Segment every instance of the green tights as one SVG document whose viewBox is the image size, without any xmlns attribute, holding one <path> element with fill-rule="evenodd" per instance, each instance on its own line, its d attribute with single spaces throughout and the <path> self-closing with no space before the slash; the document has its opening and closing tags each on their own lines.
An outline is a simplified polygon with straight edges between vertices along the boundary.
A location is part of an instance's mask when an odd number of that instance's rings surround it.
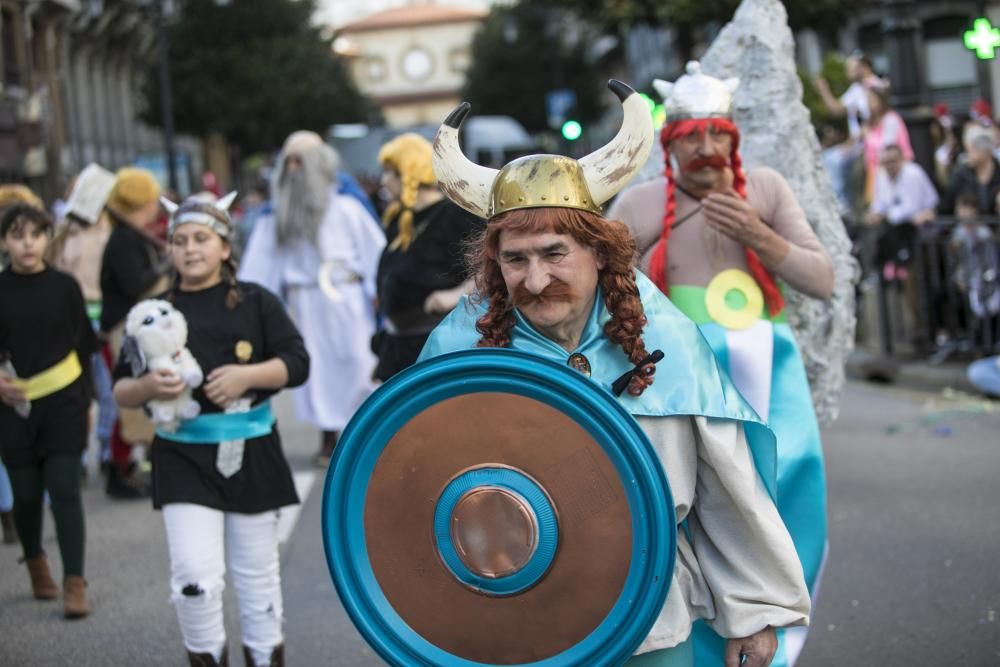
<svg viewBox="0 0 1000 667">
<path fill-rule="evenodd" d="M 79 455 L 57 455 L 48 457 L 36 465 L 8 469 L 14 497 L 14 518 L 26 560 L 42 554 L 43 493 L 48 490 L 65 576 L 83 575 L 85 530 L 83 508 L 80 489 L 81 463 Z"/>
</svg>

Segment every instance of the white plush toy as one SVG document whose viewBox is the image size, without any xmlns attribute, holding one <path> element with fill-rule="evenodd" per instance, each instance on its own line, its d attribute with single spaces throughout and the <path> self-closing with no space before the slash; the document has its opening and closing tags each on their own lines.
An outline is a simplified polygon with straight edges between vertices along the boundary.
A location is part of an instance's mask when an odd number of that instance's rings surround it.
<svg viewBox="0 0 1000 667">
<path fill-rule="evenodd" d="M 139 302 L 129 311 L 126 321 L 123 352 L 130 364 L 133 375 L 137 376 L 146 371 L 169 370 L 182 380 L 188 388 L 174 400 L 152 400 L 147 403 L 154 424 L 166 431 L 175 431 L 181 420 L 192 419 L 200 414 L 200 405 L 192 398 L 191 390 L 201 384 L 204 378 L 202 370 L 186 346 L 188 330 L 184 316 L 167 301 L 151 299 Z"/>
</svg>

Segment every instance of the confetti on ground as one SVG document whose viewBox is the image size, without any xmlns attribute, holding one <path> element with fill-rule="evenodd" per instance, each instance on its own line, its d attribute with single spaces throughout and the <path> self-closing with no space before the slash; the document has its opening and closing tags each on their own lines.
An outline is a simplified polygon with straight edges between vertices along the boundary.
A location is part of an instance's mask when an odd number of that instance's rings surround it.
<svg viewBox="0 0 1000 667">
<path fill-rule="evenodd" d="M 885 427 L 885 433 L 890 436 L 922 429 L 930 429 L 933 434 L 940 437 L 951 437 L 954 433 L 953 426 L 945 422 L 959 419 L 965 416 L 974 415 L 992 414 L 1000 404 L 985 398 L 950 388 L 942 389 L 940 395 L 926 399 L 921 408 L 923 413 L 919 419 L 907 424 L 890 424 Z"/>
</svg>

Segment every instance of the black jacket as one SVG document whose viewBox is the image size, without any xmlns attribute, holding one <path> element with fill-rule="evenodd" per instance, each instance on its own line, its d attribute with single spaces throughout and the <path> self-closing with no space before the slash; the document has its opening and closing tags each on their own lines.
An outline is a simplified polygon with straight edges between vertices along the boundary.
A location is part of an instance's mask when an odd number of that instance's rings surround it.
<svg viewBox="0 0 1000 667">
<path fill-rule="evenodd" d="M 979 199 L 980 213 L 984 215 L 997 215 L 997 209 L 996 199 L 1000 191 L 1000 163 L 994 158 L 994 170 L 989 182 L 984 185 L 979 183 L 974 170 L 968 164 L 961 164 L 954 172 L 947 191 L 940 204 L 939 211 L 945 214 L 953 214 L 956 200 L 959 194 L 965 191 L 971 191 L 976 193 Z"/>
</svg>

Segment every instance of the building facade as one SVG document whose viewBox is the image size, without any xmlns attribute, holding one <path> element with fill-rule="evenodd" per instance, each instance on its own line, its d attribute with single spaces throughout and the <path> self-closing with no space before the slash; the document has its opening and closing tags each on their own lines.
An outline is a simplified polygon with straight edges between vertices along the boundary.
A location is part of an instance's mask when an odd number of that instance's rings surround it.
<svg viewBox="0 0 1000 667">
<path fill-rule="evenodd" d="M 344 26 L 337 31 L 333 46 L 338 53 L 350 58 L 353 78 L 360 91 L 379 107 L 388 125 L 396 127 L 439 122 L 460 102 L 460 93 L 470 61 L 471 44 L 476 31 L 487 15 L 487 10 L 454 7 L 430 4 L 422 4 L 395 8 L 373 14 Z"/>
<path fill-rule="evenodd" d="M 987 18 L 995 25 L 1000 25 L 1000 3 L 988 3 L 977 1 L 963 1 L 943 2 L 936 0 L 918 0 L 912 3 L 912 18 L 918 27 L 918 52 L 921 62 L 914 64 L 923 70 L 928 104 L 944 103 L 955 113 L 966 113 L 973 102 L 981 97 L 992 102 L 1000 101 L 1000 64 L 997 59 L 981 60 L 964 44 L 964 34 L 971 29 L 976 18 Z M 883 18 L 885 9 L 874 1 L 868 8 L 849 18 L 837 37 L 837 43 L 829 45 L 845 55 L 859 49 L 872 59 L 878 72 L 887 76 L 890 72 L 883 31 Z M 807 61 L 815 60 L 806 56 Z"/>
<path fill-rule="evenodd" d="M 84 0 L 44 1 L 0 0 L 3 86 L 0 96 L 0 181 L 24 182 L 49 202 L 62 195 L 70 178 L 91 161 L 113 170 L 130 163 L 151 167 L 166 184 L 162 133 L 139 121 L 141 87 L 156 56 L 156 31 L 150 2 L 141 4 L 131 0 Z M 188 191 L 193 175 L 201 173 L 202 155 L 201 144 L 196 138 L 181 136 L 175 141 L 184 171 L 181 188 Z"/>
</svg>

